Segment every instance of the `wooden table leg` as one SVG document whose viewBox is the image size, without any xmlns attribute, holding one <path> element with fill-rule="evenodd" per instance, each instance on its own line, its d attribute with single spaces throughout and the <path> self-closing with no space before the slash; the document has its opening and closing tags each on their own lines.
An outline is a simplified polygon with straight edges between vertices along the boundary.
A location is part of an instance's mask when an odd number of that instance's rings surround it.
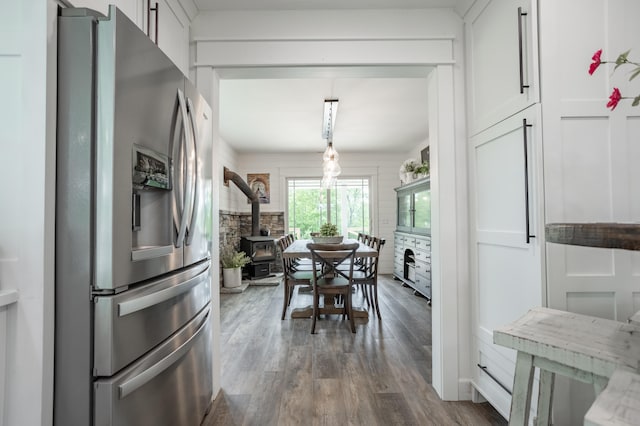
<svg viewBox="0 0 640 426">
<path fill-rule="evenodd" d="M 545 370 L 540 370 L 540 378 L 538 400 L 536 425 L 542 426 L 551 424 L 551 416 L 553 397 L 553 393 L 555 378 L 555 373 Z"/>
<path fill-rule="evenodd" d="M 593 384 L 595 392 L 596 397 L 606 388 L 608 384 L 609 378 L 600 376 L 598 376 L 594 374 L 593 377 Z"/>
<path fill-rule="evenodd" d="M 294 319 L 307 318 L 311 318 L 313 314 L 313 307 L 311 305 L 301 308 L 294 308 L 291 312 L 291 318 Z"/>
<path fill-rule="evenodd" d="M 518 352 L 516 364 L 513 391 L 509 422 L 510 425 L 519 426 L 528 425 L 531 400 L 532 385 L 534 373 L 533 360 L 533 356 L 523 352 Z"/>
</svg>

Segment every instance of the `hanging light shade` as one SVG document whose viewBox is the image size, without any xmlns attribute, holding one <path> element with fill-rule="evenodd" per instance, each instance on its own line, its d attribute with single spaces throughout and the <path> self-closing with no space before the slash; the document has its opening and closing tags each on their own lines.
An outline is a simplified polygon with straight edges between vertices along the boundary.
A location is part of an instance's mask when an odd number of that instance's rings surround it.
<svg viewBox="0 0 640 426">
<path fill-rule="evenodd" d="M 336 161 L 336 163 L 339 159 L 339 155 L 337 151 L 333 146 L 333 145 L 332 141 L 328 141 L 327 147 L 323 154 L 323 159 L 325 162 L 328 161 Z"/>
<path fill-rule="evenodd" d="M 336 177 L 340 175 L 342 170 L 341 171 L 341 167 L 338 162 L 332 161 L 326 161 L 328 162 L 323 162 L 323 172 L 324 176 Z"/>
<path fill-rule="evenodd" d="M 341 174 L 342 169 L 338 162 L 339 160 L 339 155 L 337 151 L 333 146 L 333 132 L 335 125 L 335 115 L 337 111 L 338 99 L 332 99 L 330 100 L 325 100 L 323 120 L 323 128 L 322 135 L 327 141 L 327 147 L 323 154 L 323 174 L 322 187 L 327 188 L 335 182 L 337 176 Z"/>
<path fill-rule="evenodd" d="M 339 158 L 338 152 L 334 149 L 331 141 L 329 141 L 326 149 L 323 155 L 323 172 L 325 176 L 338 176 L 341 172 L 341 168 L 338 162 Z"/>
</svg>

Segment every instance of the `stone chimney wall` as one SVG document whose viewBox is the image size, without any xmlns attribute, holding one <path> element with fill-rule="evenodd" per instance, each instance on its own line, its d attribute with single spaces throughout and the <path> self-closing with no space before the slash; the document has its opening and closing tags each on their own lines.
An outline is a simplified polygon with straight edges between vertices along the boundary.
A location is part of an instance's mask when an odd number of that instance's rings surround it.
<svg viewBox="0 0 640 426">
<path fill-rule="evenodd" d="M 251 236 L 252 228 L 251 230 L 252 220 L 250 212 L 235 212 L 220 210 L 219 215 L 220 230 L 219 239 L 219 247 L 221 252 L 228 246 L 232 246 L 235 250 L 239 250 L 241 237 L 246 237 Z M 272 238 L 276 239 L 284 235 L 284 212 L 260 212 L 260 229 L 268 229 Z M 271 265 L 271 272 L 282 272 L 282 264 L 279 250 L 277 250 L 277 255 L 276 259 Z"/>
</svg>

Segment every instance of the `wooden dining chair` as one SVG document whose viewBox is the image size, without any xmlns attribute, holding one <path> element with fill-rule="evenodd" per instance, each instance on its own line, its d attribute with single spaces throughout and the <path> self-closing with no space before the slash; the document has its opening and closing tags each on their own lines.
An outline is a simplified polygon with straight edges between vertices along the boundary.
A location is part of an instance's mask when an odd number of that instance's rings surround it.
<svg viewBox="0 0 640 426">
<path fill-rule="evenodd" d="M 284 297 L 282 314 L 281 319 L 284 320 L 288 306 L 289 306 L 296 286 L 302 286 L 311 287 L 312 275 L 313 275 L 311 270 L 297 270 L 294 265 L 295 259 L 291 258 L 286 258 L 284 255 L 284 251 L 290 244 L 287 236 L 283 236 L 278 239 L 277 242 L 282 254 L 283 274 L 283 279 Z"/>
<path fill-rule="evenodd" d="M 293 258 L 290 263 L 290 267 L 293 272 L 302 271 L 311 271 L 311 259 L 303 258 Z M 295 236 L 293 234 L 285 235 L 285 242 L 287 247 L 292 244 L 295 240 Z"/>
<path fill-rule="evenodd" d="M 380 256 L 380 252 L 385 243 L 385 239 L 370 236 L 368 245 L 376 250 L 378 255 L 375 257 L 371 257 L 363 258 L 364 262 L 364 268 L 355 270 L 353 276 L 353 280 L 354 286 L 361 289 L 364 298 L 368 306 L 373 306 L 374 311 L 377 315 L 378 319 L 381 320 L 381 315 L 378 300 L 377 281 L 378 283 L 378 269 Z"/>
<path fill-rule="evenodd" d="M 324 308 L 328 307 L 327 300 L 334 300 L 336 296 L 342 297 L 342 315 L 348 317 L 351 330 L 355 334 L 355 325 L 352 310 L 351 297 L 353 280 L 355 251 L 359 248 L 359 243 L 341 244 L 320 244 L 308 243 L 307 248 L 311 251 L 313 274 L 312 280 L 313 290 L 313 312 L 311 333 L 315 334 L 316 321 L 321 311 L 319 304 L 320 295 L 324 295 Z M 349 265 L 348 269 L 342 269 L 341 265 Z"/>
<path fill-rule="evenodd" d="M 360 232 L 359 232 L 357 236 L 357 241 L 363 244 L 369 245 L 368 244 L 368 243 L 370 236 L 367 234 Z M 357 257 L 354 262 L 355 262 L 355 269 L 353 270 L 360 270 L 364 269 L 364 267 L 365 259 L 363 258 Z"/>
</svg>

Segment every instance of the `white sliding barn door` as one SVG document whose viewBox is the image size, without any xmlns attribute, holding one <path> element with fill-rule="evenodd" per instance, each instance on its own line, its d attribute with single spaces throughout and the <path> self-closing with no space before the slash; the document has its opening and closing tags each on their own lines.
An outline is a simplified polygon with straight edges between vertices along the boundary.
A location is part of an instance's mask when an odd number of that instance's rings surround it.
<svg viewBox="0 0 640 426">
<path fill-rule="evenodd" d="M 605 108 L 607 99 L 614 87 L 619 87 L 624 96 L 637 96 L 640 92 L 640 82 L 627 82 L 629 69 L 621 68 L 614 73 L 610 65 L 602 65 L 592 77 L 587 72 L 592 54 L 598 49 L 603 48 L 602 60 L 614 60 L 622 52 L 632 48 L 630 55 L 640 59 L 640 32 L 636 20 L 640 13 L 640 3 L 636 0 L 572 0 L 568 1 L 542 1 L 540 8 L 540 46 L 543 86 L 543 120 L 546 222 L 640 222 L 640 109 L 631 107 L 629 100 L 623 100 L 613 112 Z M 640 309 L 640 253 L 630 251 L 570 246 L 547 243 L 548 307 L 622 321 Z M 582 424 L 584 414 L 593 401 L 594 391 L 588 386 L 560 378 L 556 383 L 554 424 Z M 572 31 L 566 31 L 566 24 L 572 22 Z M 581 19 L 574 19 L 577 12 Z"/>
</svg>

